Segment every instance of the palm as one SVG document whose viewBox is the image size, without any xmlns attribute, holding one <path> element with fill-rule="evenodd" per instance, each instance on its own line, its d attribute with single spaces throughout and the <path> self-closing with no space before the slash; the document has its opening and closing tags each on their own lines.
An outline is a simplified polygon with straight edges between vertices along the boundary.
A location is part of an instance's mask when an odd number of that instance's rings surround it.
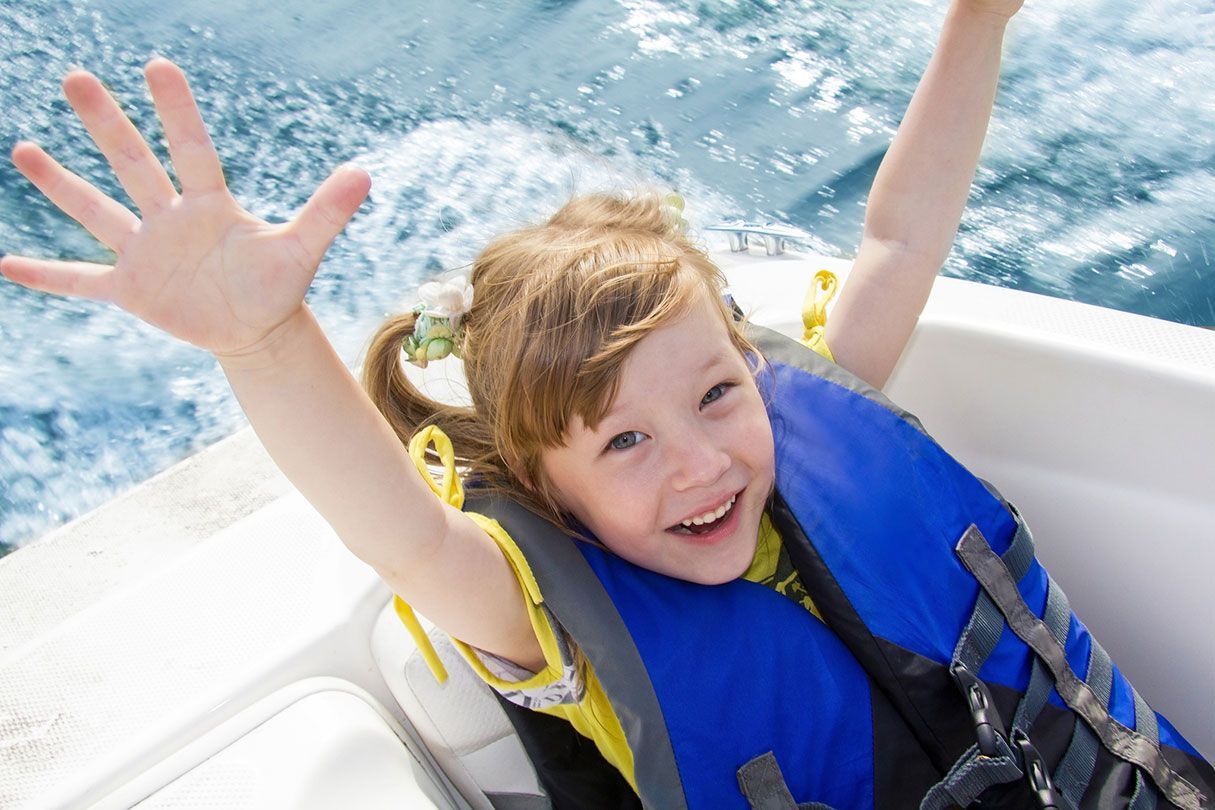
<svg viewBox="0 0 1215 810">
<path fill-rule="evenodd" d="M 144 217 L 138 233 L 123 248 L 114 267 L 113 301 L 144 320 L 184 340 L 221 353 L 235 351 L 253 343 L 292 313 L 302 300 L 315 269 L 286 228 L 269 225 L 244 211 L 225 191 L 202 195 L 184 195 L 172 207 Z"/>
<path fill-rule="evenodd" d="M 218 354 L 238 352 L 255 345 L 302 306 L 303 296 L 328 245 L 353 214 L 369 189 L 366 174 L 354 169 L 339 170 L 321 185 L 294 221 L 273 226 L 247 213 L 228 193 L 218 161 L 181 70 L 165 60 L 154 60 L 147 68 L 148 81 L 163 124 L 182 191 L 178 192 L 148 147 L 95 77 L 84 73 L 71 74 L 64 84 L 67 96 L 142 215 L 142 219 L 57 163 L 32 143 L 19 144 L 12 154 L 15 165 L 50 199 L 118 255 L 114 267 L 71 262 L 55 262 L 8 256 L 0 266 L 4 274 L 17 282 L 51 292 L 109 300 L 167 332 Z"/>
</svg>

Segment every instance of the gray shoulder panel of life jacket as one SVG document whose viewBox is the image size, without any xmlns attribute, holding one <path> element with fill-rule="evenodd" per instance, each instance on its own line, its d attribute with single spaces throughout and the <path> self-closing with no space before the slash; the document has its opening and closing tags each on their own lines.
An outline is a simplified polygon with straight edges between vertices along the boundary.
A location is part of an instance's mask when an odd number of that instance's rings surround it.
<svg viewBox="0 0 1215 810">
<path fill-rule="evenodd" d="M 774 362 L 801 369 L 856 393 L 880 405 L 916 427 L 920 432 L 925 432 L 918 418 L 894 403 L 882 392 L 842 367 L 792 339 L 770 329 L 752 324 L 746 324 L 746 335 L 769 362 Z"/>
<path fill-rule="evenodd" d="M 634 776 L 644 806 L 686 810 L 685 794 L 665 725 L 655 723 L 663 714 L 640 656 L 625 625 L 592 569 L 576 546 L 576 542 L 556 526 L 511 499 L 498 495 L 480 496 L 471 491 L 464 509 L 496 519 L 521 549 L 536 580 L 547 607 L 576 642 L 593 667 L 621 723 L 634 760 Z"/>
<path fill-rule="evenodd" d="M 775 362 L 801 369 L 856 393 L 882 406 L 913 426 L 923 434 L 930 436 L 918 417 L 893 402 L 881 391 L 815 351 L 784 335 L 762 326 L 747 323 L 746 330 L 747 336 L 769 362 Z M 993 496 L 1007 505 L 1007 501 L 993 484 L 981 478 L 981 482 Z"/>
</svg>

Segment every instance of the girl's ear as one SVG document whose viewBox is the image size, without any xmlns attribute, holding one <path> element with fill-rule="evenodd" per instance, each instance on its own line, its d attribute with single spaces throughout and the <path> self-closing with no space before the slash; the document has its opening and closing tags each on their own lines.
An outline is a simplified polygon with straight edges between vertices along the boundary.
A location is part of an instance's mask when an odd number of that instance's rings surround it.
<svg viewBox="0 0 1215 810">
<path fill-rule="evenodd" d="M 560 515 L 563 511 L 556 493 L 540 467 L 541 462 L 537 460 L 536 469 L 530 474 L 523 463 L 512 463 L 508 465 L 515 477 L 528 494 L 547 509 L 554 516 Z"/>
<path fill-rule="evenodd" d="M 524 464 L 517 459 L 504 459 L 508 468 L 517 481 L 530 493 L 536 495 L 540 494 L 533 482 L 532 477 L 528 474 Z"/>
</svg>

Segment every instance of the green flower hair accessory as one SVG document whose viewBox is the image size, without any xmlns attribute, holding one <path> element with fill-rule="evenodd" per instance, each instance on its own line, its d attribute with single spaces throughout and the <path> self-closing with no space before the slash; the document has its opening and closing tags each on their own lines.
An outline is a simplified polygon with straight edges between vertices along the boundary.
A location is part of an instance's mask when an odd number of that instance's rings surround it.
<svg viewBox="0 0 1215 810">
<path fill-rule="evenodd" d="M 671 209 L 671 214 L 673 226 L 676 232 L 680 234 L 686 234 L 689 226 L 683 215 L 685 204 L 684 198 L 679 194 L 673 191 L 666 195 L 664 199 L 665 204 Z"/>
<path fill-rule="evenodd" d="M 411 363 L 425 369 L 430 361 L 442 359 L 450 354 L 460 357 L 464 338 L 461 321 L 471 308 L 473 300 L 473 287 L 463 275 L 445 281 L 427 282 L 419 288 L 418 295 L 421 300 L 413 309 L 416 319 L 413 334 L 402 340 L 402 349 Z"/>
</svg>

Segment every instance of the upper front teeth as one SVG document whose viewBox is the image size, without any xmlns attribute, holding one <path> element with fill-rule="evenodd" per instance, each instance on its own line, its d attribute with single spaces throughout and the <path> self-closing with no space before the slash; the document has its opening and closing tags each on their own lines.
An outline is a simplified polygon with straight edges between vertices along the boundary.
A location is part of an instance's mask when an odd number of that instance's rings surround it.
<svg viewBox="0 0 1215 810">
<path fill-rule="evenodd" d="M 701 525 L 713 522 L 726 514 L 735 502 L 737 495 L 734 495 L 724 504 L 716 510 L 688 519 L 682 521 L 682 526 Z"/>
</svg>

